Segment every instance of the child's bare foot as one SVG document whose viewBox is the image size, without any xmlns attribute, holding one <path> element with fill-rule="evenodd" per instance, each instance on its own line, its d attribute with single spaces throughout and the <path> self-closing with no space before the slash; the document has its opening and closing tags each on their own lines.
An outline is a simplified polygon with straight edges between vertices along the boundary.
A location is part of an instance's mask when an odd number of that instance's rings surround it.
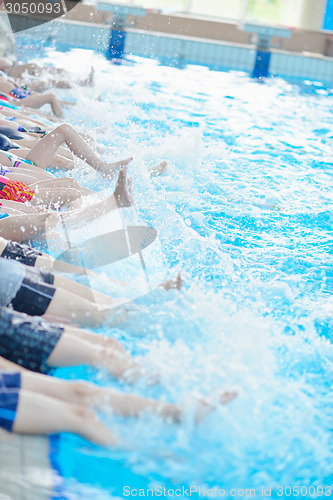
<svg viewBox="0 0 333 500">
<path fill-rule="evenodd" d="M 65 101 L 61 100 L 60 102 L 61 106 L 68 107 L 73 106 L 77 103 L 69 101 Z"/>
<path fill-rule="evenodd" d="M 237 392 L 225 392 L 220 394 L 218 398 L 218 402 L 216 401 L 216 396 L 212 395 L 203 397 L 204 396 L 195 397 L 195 402 L 196 406 L 195 413 L 195 418 L 197 423 L 201 421 L 206 415 L 212 412 L 216 409 L 218 403 L 226 404 L 234 400 L 237 396 Z M 166 418 L 171 418 L 175 422 L 180 422 L 188 406 L 188 403 L 179 404 L 168 404 L 164 405 L 161 410 L 161 414 Z M 193 398 L 192 401 L 193 404 Z"/>
<path fill-rule="evenodd" d="M 200 421 L 209 413 L 215 410 L 216 406 L 213 396 L 209 396 L 207 397 L 201 397 L 197 399 L 196 420 Z M 233 391 L 227 391 L 220 394 L 218 398 L 219 402 L 224 405 L 234 400 L 238 396 L 237 392 Z"/>
<path fill-rule="evenodd" d="M 182 271 L 179 271 L 176 276 L 173 277 L 160 284 L 159 286 L 163 287 L 166 291 L 173 289 L 181 290 L 182 287 L 184 283 L 184 278 L 181 272 Z"/>
<path fill-rule="evenodd" d="M 91 67 L 91 70 L 87 78 L 86 79 L 81 81 L 80 84 L 82 86 L 93 86 L 94 84 L 94 80 L 95 72 L 93 67 Z"/>
<path fill-rule="evenodd" d="M 151 177 L 157 176 L 162 174 L 165 170 L 167 168 L 168 164 L 164 159 L 163 161 L 156 165 L 149 167 L 148 166 L 148 171 Z"/>
<path fill-rule="evenodd" d="M 133 159 L 133 157 L 129 157 L 129 158 L 108 164 L 114 169 L 117 170 L 127 166 Z"/>
<path fill-rule="evenodd" d="M 133 157 L 129 157 L 129 158 L 115 162 L 111 163 L 105 163 L 105 168 L 103 168 L 102 172 L 104 176 L 112 178 L 115 174 L 123 168 L 127 166 L 133 159 Z"/>
<path fill-rule="evenodd" d="M 124 353 L 115 351 L 113 352 L 109 352 L 109 357 L 110 361 L 106 367 L 111 375 L 116 378 L 120 379 L 129 383 L 133 383 L 145 375 L 145 369 L 138 362 L 134 361 L 132 357 L 125 351 Z"/>
<path fill-rule="evenodd" d="M 120 171 L 116 187 L 114 194 L 118 207 L 121 208 L 128 207 L 134 204 L 132 193 L 132 183 L 131 179 L 127 179 L 127 169 L 125 168 Z"/>
<path fill-rule="evenodd" d="M 223 393 L 222 393 L 219 398 L 220 399 L 220 403 L 224 405 L 227 404 L 235 399 L 238 395 L 236 391 L 227 391 Z"/>
</svg>

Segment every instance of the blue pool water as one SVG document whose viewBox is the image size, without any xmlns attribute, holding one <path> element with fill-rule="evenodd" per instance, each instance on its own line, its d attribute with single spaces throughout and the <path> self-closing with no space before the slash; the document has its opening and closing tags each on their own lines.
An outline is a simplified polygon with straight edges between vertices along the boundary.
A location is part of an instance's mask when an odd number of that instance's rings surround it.
<svg viewBox="0 0 333 500">
<path fill-rule="evenodd" d="M 103 374 L 84 369 L 58 370 L 58 375 L 68 378 L 79 376 L 101 384 L 171 401 L 181 401 L 194 391 L 203 394 L 234 388 L 240 394 L 235 402 L 219 408 L 196 427 L 190 408 L 181 425 L 167 424 L 153 416 L 125 420 L 111 416 L 103 417 L 132 451 L 107 451 L 68 434 L 51 441 L 53 464 L 60 472 L 55 498 L 106 499 L 123 496 L 123 487 L 144 488 L 160 485 L 172 488 L 187 486 L 257 489 L 272 487 L 271 498 L 287 498 L 289 492 L 278 495 L 277 486 L 327 486 L 333 483 L 332 401 L 333 365 L 332 333 L 333 283 L 332 246 L 333 205 L 332 188 L 333 91 L 318 82 L 289 83 L 279 78 L 260 84 L 242 73 L 223 73 L 192 65 L 184 70 L 159 65 L 155 61 L 132 58 L 122 66 L 111 66 L 102 56 L 78 49 L 65 54 L 49 49 L 43 56 L 44 61 L 86 74 L 93 63 L 96 69 L 96 85 L 92 88 L 56 92 L 61 96 L 70 95 L 77 99 L 77 106 L 66 111 L 66 119 L 105 145 L 104 158 L 135 157 L 132 168 L 138 220 L 157 228 L 167 269 L 179 264 L 186 274 L 186 283 L 181 293 L 156 292 L 135 315 L 135 321 L 125 330 L 106 328 L 102 331 L 121 339 L 132 352 L 142 355 L 148 369 L 161 371 L 161 387 L 122 386 Z M 168 175 L 149 181 L 144 165 L 162 157 L 171 162 Z M 74 175 L 84 183 L 100 188 L 99 180 L 89 168 L 80 173 L 79 166 Z"/>
</svg>

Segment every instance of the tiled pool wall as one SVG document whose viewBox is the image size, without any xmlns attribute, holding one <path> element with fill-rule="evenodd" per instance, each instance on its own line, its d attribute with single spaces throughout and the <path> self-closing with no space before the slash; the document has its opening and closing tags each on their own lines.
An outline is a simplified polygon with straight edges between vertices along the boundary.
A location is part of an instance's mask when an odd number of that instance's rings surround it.
<svg viewBox="0 0 333 500">
<path fill-rule="evenodd" d="M 0 458 L 0 500 L 49 500 L 53 497 L 53 493 L 57 484 L 61 485 L 61 480 L 50 466 L 50 461 L 49 438 L 42 436 L 36 436 L 20 434 L 7 434 L 3 435 L 0 429 L 0 445 L 1 449 Z"/>
<path fill-rule="evenodd" d="M 271 58 L 270 71 L 272 75 L 277 76 L 299 78 L 321 81 L 331 85 L 333 85 L 333 58 L 323 57 L 313 57 L 295 54 L 286 53 L 281 51 L 282 52 L 273 52 Z"/>
<path fill-rule="evenodd" d="M 131 54 L 158 59 L 181 67 L 183 62 L 213 66 L 222 69 L 237 70 L 247 72 L 251 72 L 254 66 L 256 51 L 255 46 L 206 39 L 133 29 L 128 29 L 125 47 L 125 55 Z M 64 42 L 70 46 L 86 48 L 106 52 L 109 42 L 110 30 L 108 26 L 72 21 L 56 20 L 25 31 L 23 35 L 28 35 L 35 39 L 42 39 L 51 42 Z M 271 54 L 270 73 L 275 76 L 291 78 L 300 78 L 323 81 L 328 84 L 333 84 L 333 58 L 320 55 L 306 55 L 274 49 Z"/>
</svg>

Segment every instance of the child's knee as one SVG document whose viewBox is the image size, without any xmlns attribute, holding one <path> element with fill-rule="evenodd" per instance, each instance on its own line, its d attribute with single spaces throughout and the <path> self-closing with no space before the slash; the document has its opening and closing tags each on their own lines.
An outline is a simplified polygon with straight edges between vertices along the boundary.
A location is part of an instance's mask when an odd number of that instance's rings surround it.
<svg viewBox="0 0 333 500">
<path fill-rule="evenodd" d="M 68 198 L 68 202 L 71 202 L 79 200 L 81 201 L 82 197 L 81 193 L 78 189 L 74 188 L 71 187 L 71 188 L 66 189 L 66 194 Z"/>
<path fill-rule="evenodd" d="M 70 397 L 71 401 L 75 401 L 76 404 L 82 404 L 86 401 L 89 396 L 90 390 L 90 384 L 80 381 L 74 381 L 76 382 L 71 382 L 69 386 Z"/>
<path fill-rule="evenodd" d="M 76 405 L 71 405 L 70 411 L 73 419 L 78 422 L 79 425 L 86 425 L 96 420 L 96 417 L 93 411 L 87 407 L 75 404 Z"/>
</svg>

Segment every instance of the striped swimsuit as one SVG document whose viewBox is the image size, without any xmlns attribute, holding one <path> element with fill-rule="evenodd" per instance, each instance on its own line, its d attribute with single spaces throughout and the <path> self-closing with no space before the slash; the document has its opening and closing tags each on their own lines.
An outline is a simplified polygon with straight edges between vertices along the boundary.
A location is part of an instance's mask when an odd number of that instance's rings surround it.
<svg viewBox="0 0 333 500">
<path fill-rule="evenodd" d="M 9 96 L 13 97 L 15 99 L 22 99 L 31 95 L 29 91 L 16 87 L 9 93 Z"/>
<path fill-rule="evenodd" d="M 31 200 L 34 194 L 34 190 L 32 190 L 26 186 L 23 182 L 18 181 L 14 181 L 4 176 L 0 176 L 0 199 L 4 199 L 19 202 L 24 203 Z"/>
<path fill-rule="evenodd" d="M 21 158 L 7 151 L 0 150 L 0 153 L 5 155 L 6 156 L 10 159 L 12 168 L 14 168 L 18 167 L 22 164 L 36 166 L 35 162 L 33 162 L 33 161 Z"/>
<path fill-rule="evenodd" d="M 3 106 L 9 108 L 17 110 L 21 109 L 17 106 L 16 106 L 10 102 L 9 101 L 8 99 L 3 96 L 0 95 L 0 100 Z"/>
</svg>

